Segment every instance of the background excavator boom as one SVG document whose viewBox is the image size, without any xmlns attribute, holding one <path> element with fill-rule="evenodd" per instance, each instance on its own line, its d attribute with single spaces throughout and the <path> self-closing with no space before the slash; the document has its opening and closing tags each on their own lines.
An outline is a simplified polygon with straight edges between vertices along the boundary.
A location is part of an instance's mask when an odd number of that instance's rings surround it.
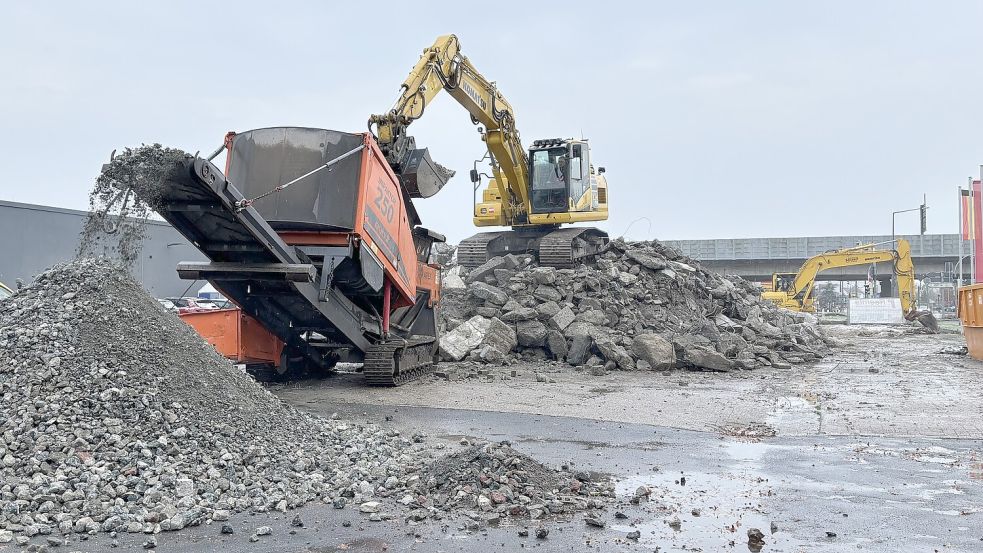
<svg viewBox="0 0 983 553">
<path fill-rule="evenodd" d="M 890 250 L 876 250 L 877 244 L 867 244 L 835 251 L 821 253 L 806 260 L 788 286 L 781 290 L 776 278 L 774 282 L 776 289 L 762 294 L 763 298 L 771 300 L 780 306 L 797 311 L 814 311 L 811 294 L 818 275 L 822 270 L 884 262 L 893 262 L 903 314 L 907 320 L 917 320 L 931 330 L 938 330 L 937 322 L 931 312 L 918 311 L 915 295 L 915 276 L 909 241 L 899 238 L 896 249 Z"/>
</svg>

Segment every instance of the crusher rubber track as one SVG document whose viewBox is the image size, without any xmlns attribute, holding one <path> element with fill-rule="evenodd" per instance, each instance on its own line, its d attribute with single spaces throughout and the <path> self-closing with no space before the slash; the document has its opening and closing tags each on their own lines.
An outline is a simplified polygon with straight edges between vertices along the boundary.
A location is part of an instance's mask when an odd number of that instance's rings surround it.
<svg viewBox="0 0 983 553">
<path fill-rule="evenodd" d="M 559 268 L 570 268 L 586 261 L 605 250 L 608 243 L 608 235 L 596 228 L 568 228 L 555 230 L 486 232 L 477 234 L 464 240 L 459 244 L 457 254 L 458 263 L 469 268 L 477 267 L 494 257 L 511 253 L 518 254 L 532 253 L 537 256 L 541 265 Z"/>
<path fill-rule="evenodd" d="M 416 337 L 408 340 L 392 339 L 372 345 L 365 353 L 363 372 L 366 383 L 373 386 L 388 387 L 400 386 L 405 383 L 422 377 L 434 370 L 435 340 L 431 337 Z"/>
</svg>

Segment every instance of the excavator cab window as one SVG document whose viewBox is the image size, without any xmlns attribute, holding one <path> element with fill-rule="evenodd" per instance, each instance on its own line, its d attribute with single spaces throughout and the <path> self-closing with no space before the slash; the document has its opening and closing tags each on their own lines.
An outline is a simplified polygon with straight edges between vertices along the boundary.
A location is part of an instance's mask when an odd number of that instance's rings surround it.
<svg viewBox="0 0 983 553">
<path fill-rule="evenodd" d="M 591 211 L 594 207 L 592 202 L 581 204 L 585 194 L 591 189 L 591 177 L 589 169 L 588 148 L 583 144 L 573 144 L 571 148 L 569 168 L 570 181 L 569 192 L 571 210 L 576 211 Z"/>
<path fill-rule="evenodd" d="M 532 181 L 532 195 L 531 200 L 533 213 L 548 213 L 563 212 L 568 211 L 570 158 L 566 147 L 552 148 L 532 151 L 530 158 Z"/>
<path fill-rule="evenodd" d="M 795 278 L 798 275 L 795 273 L 775 273 L 774 285 L 775 291 L 786 292 L 791 291 Z"/>
</svg>

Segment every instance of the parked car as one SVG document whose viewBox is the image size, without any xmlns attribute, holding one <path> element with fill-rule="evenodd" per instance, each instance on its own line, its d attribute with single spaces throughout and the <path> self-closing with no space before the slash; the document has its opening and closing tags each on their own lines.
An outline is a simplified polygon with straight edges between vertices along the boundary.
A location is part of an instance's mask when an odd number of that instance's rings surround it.
<svg viewBox="0 0 983 553">
<path fill-rule="evenodd" d="M 161 306 L 170 311 L 177 311 L 177 307 L 171 300 L 165 299 L 157 299 Z"/>
<path fill-rule="evenodd" d="M 5 299 L 13 295 L 13 291 L 1 282 L 0 283 L 0 300 Z"/>
<path fill-rule="evenodd" d="M 211 301 L 220 309 L 234 309 L 238 307 L 227 299 L 216 299 Z"/>
<path fill-rule="evenodd" d="M 195 298 L 194 301 L 199 307 L 210 310 L 216 310 L 220 309 L 220 308 L 215 301 L 210 299 L 204 298 Z"/>
<path fill-rule="evenodd" d="M 176 307 L 179 314 L 206 311 L 211 308 L 199 305 L 197 298 L 190 298 L 186 297 L 184 298 L 166 298 L 166 300 L 171 302 Z"/>
</svg>

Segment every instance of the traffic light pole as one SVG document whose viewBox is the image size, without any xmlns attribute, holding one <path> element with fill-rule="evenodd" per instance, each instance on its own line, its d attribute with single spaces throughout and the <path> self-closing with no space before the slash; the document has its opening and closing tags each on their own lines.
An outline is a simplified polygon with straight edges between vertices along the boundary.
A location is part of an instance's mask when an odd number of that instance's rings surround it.
<svg viewBox="0 0 983 553">
<path fill-rule="evenodd" d="M 892 212 L 892 241 L 896 241 L 895 228 L 895 216 L 898 214 L 916 211 L 923 211 L 926 207 L 924 205 L 916 208 Z M 924 233 L 924 229 L 923 227 L 922 233 Z"/>
<path fill-rule="evenodd" d="M 918 211 L 920 212 L 920 234 L 924 236 L 927 226 L 927 197 L 923 194 L 923 203 L 917 208 L 896 211 L 892 212 L 892 244 L 896 243 L 896 233 L 895 218 L 897 214 Z M 892 276 L 891 280 L 892 292 L 891 297 L 894 297 L 897 289 L 896 276 Z M 921 240 L 919 245 L 920 253 L 924 253 L 924 240 Z"/>
</svg>

